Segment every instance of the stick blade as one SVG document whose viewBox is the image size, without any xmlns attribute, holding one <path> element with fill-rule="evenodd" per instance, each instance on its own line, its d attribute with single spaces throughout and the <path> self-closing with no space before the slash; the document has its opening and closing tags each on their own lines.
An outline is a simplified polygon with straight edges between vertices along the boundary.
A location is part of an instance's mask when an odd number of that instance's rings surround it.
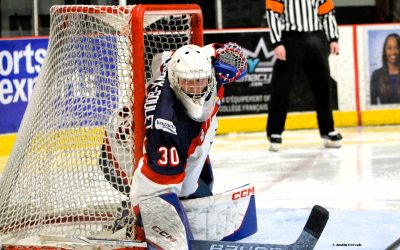
<svg viewBox="0 0 400 250">
<path fill-rule="evenodd" d="M 303 230 L 309 233 L 317 239 L 320 237 L 329 219 L 329 214 L 328 210 L 319 205 L 315 205 L 312 209 L 309 217 L 305 225 Z"/>
</svg>

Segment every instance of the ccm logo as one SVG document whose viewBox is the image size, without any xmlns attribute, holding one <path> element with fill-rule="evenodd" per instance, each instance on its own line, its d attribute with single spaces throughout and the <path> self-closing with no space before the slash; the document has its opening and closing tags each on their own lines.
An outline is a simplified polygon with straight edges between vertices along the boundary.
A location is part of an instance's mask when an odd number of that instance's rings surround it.
<svg viewBox="0 0 400 250">
<path fill-rule="evenodd" d="M 254 185 L 253 187 L 243 190 L 236 192 L 232 194 L 232 200 L 235 200 L 249 196 L 254 194 Z"/>
<path fill-rule="evenodd" d="M 177 240 L 173 238 L 170 234 L 165 231 L 161 229 L 157 226 L 153 226 L 152 228 L 156 233 L 172 242 L 176 242 Z"/>
</svg>

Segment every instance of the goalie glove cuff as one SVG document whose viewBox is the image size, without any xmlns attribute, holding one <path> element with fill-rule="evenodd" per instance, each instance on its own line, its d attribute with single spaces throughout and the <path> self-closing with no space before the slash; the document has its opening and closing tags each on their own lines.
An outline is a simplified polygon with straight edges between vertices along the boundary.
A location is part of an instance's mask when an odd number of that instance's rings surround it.
<svg viewBox="0 0 400 250">
<path fill-rule="evenodd" d="M 216 79 L 219 84 L 224 84 L 233 82 L 242 78 L 247 74 L 247 70 L 239 70 L 235 68 L 235 67 L 228 64 L 226 64 L 218 60 L 216 60 L 213 65 L 215 70 Z"/>
</svg>

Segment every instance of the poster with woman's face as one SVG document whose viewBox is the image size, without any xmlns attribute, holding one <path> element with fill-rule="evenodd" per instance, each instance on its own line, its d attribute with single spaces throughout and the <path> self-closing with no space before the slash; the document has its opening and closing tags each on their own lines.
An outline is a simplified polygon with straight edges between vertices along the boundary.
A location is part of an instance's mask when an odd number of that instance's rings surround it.
<svg viewBox="0 0 400 250">
<path fill-rule="evenodd" d="M 379 30 L 369 30 L 368 33 L 368 39 L 369 61 L 369 75 L 371 76 L 372 72 L 377 69 L 382 67 L 382 53 L 385 39 L 389 34 L 396 33 L 400 35 L 400 29 L 383 29 Z"/>
<path fill-rule="evenodd" d="M 400 28 L 395 29 L 386 27 L 372 29 L 367 31 L 368 41 L 368 67 L 369 91 L 369 100 L 371 105 L 385 105 L 400 104 Z"/>
</svg>

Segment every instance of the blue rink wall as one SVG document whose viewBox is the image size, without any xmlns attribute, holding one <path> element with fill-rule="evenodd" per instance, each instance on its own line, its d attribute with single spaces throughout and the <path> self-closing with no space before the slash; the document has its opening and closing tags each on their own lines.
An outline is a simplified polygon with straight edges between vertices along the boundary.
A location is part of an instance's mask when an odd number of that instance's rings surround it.
<svg viewBox="0 0 400 250">
<path fill-rule="evenodd" d="M 334 98 L 334 117 L 336 127 L 371 125 L 400 124 L 400 103 L 393 103 L 381 105 L 371 104 L 370 95 L 370 79 L 372 72 L 382 66 L 381 57 L 383 41 L 388 33 L 400 33 L 400 24 L 379 25 L 356 25 L 340 26 L 340 45 L 341 51 L 339 56 L 330 56 L 331 74 L 336 83 L 333 93 Z M 219 134 L 223 134 L 235 132 L 257 132 L 264 131 L 266 126 L 272 69 L 275 58 L 269 42 L 269 30 L 265 28 L 246 29 L 204 30 L 205 44 L 213 42 L 222 43 L 232 41 L 242 45 L 248 59 L 248 75 L 240 81 L 226 87 L 225 97 L 219 115 Z M 0 156 L 8 156 L 11 152 L 21 120 L 45 56 L 48 42 L 47 36 L 37 38 L 16 38 L 0 39 Z M 316 116 L 313 107 L 313 99 L 308 88 L 307 81 L 300 76 L 291 97 L 291 105 L 286 124 L 286 129 L 296 129 L 317 128 Z"/>
</svg>

